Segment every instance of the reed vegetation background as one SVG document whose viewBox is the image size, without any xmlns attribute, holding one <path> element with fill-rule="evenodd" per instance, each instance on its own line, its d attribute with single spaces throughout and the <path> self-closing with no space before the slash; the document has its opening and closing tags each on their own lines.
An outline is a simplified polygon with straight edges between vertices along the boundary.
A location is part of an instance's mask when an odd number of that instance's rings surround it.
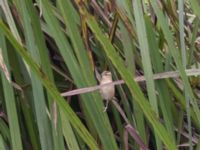
<svg viewBox="0 0 200 150">
<path fill-rule="evenodd" d="M 102 149 L 107 150 L 129 149 L 139 150 L 143 149 L 156 150 L 168 149 L 173 150 L 200 149 L 200 116 L 199 103 L 200 93 L 199 78 L 200 42 L 199 33 L 200 4 L 198 0 L 98 0 L 0 0 L 0 149 L 27 150 L 85 150 L 89 149 L 94 150 Z M 98 75 L 105 70 L 111 71 L 115 81 L 124 80 L 125 84 L 119 84 L 115 86 L 116 90 L 115 96 L 117 100 L 110 102 L 107 112 L 103 112 L 104 103 L 98 89 L 85 93 L 85 88 L 90 87 L 90 90 L 99 87 L 93 87 L 99 84 Z M 80 90 L 71 95 L 69 91 L 76 89 L 81 89 L 84 93 L 80 94 Z M 135 78 L 143 77 L 142 81 Z"/>
</svg>

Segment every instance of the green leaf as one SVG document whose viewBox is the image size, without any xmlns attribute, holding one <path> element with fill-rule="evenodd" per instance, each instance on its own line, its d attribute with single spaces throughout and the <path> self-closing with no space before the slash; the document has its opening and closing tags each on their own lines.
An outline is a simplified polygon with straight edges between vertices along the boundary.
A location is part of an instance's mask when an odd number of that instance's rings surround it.
<svg viewBox="0 0 200 150">
<path fill-rule="evenodd" d="M 0 21 L 0 28 L 2 29 L 2 33 L 4 33 L 9 41 L 11 42 L 15 49 L 18 53 L 30 67 L 34 73 L 37 77 L 42 83 L 49 93 L 57 103 L 59 107 L 61 110 L 69 120 L 72 125 L 77 132 L 88 145 L 90 148 L 95 150 L 98 149 L 96 142 L 92 137 L 84 126 L 76 115 L 72 110 L 68 104 L 68 103 L 65 102 L 65 100 L 60 94 L 53 83 L 49 81 L 48 77 L 45 75 L 41 69 L 34 61 L 31 57 L 29 53 L 19 44 L 13 36 L 12 34 L 1 20 Z"/>
<path fill-rule="evenodd" d="M 11 137 L 12 147 L 14 149 L 22 150 L 22 145 L 20 129 L 19 125 L 17 109 L 16 108 L 16 100 L 14 94 L 13 88 L 11 83 L 11 79 L 9 62 L 7 52 L 6 43 L 4 35 L 0 32 L 0 46 L 1 44 L 0 51 L 0 59 L 2 59 L 0 63 L 5 67 L 3 71 L 1 68 L 1 75 L 3 87 L 5 101 L 6 105 L 6 109 L 8 117 L 10 133 Z M 2 31 L 1 29 L 0 31 Z M 1 67 L 3 67 L 2 65 Z"/>
<path fill-rule="evenodd" d="M 176 150 L 177 149 L 175 143 L 174 145 L 174 141 L 171 141 L 171 135 L 170 135 L 159 121 L 155 113 L 152 109 L 150 105 L 145 98 L 143 94 L 138 85 L 133 79 L 132 73 L 130 72 L 126 69 L 122 60 L 116 52 L 114 48 L 107 38 L 102 32 L 98 26 L 98 25 L 94 18 L 92 17 L 84 11 L 83 10 L 84 15 L 86 15 L 88 25 L 95 35 L 96 37 L 102 45 L 108 57 L 109 57 L 113 64 L 114 65 L 129 88 L 129 91 L 130 89 L 132 95 L 143 111 L 145 115 L 151 124 L 152 124 L 153 128 L 156 132 L 160 138 L 168 148 L 172 150 Z"/>
</svg>

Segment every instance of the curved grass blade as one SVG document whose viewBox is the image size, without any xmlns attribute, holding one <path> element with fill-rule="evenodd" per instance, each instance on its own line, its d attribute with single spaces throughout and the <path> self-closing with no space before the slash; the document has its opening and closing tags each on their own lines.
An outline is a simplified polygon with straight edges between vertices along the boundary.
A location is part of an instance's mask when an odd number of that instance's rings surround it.
<svg viewBox="0 0 200 150">
<path fill-rule="evenodd" d="M 172 103 L 174 102 L 170 100 L 170 95 L 169 91 L 166 87 L 166 83 L 167 84 L 165 80 L 157 80 L 155 81 L 156 89 L 159 94 L 158 93 L 159 102 L 161 109 L 165 125 L 169 133 L 173 136 L 173 137 L 175 141 L 174 129 L 172 113 L 172 108 L 168 106 L 175 105 Z M 162 64 L 162 60 L 158 46 L 158 43 L 156 39 L 156 31 L 154 30 L 149 17 L 145 16 L 145 19 L 147 35 L 150 49 L 151 49 L 150 53 L 152 62 L 152 66 L 155 72 L 156 73 L 163 72 L 164 70 L 164 68 Z"/>
<path fill-rule="evenodd" d="M 188 93 L 188 95 L 191 100 L 190 100 L 193 107 L 198 120 L 200 123 L 200 110 L 199 110 L 197 102 L 195 97 L 194 96 L 192 89 L 189 83 L 188 79 L 186 75 L 185 70 L 181 62 L 181 59 L 180 54 L 178 50 L 178 47 L 177 49 L 173 40 L 174 39 L 168 25 L 164 15 L 162 11 L 160 10 L 156 1 L 154 0 L 152 0 L 151 3 L 154 10 L 158 18 L 158 22 L 160 25 L 164 34 L 169 47 L 170 52 L 173 57 L 177 67 L 180 73 L 180 75 L 183 81 L 185 89 Z"/>
<path fill-rule="evenodd" d="M 93 17 L 89 15 L 83 7 L 81 7 L 80 10 L 81 13 L 86 16 L 86 21 L 88 25 L 99 41 L 102 45 L 107 55 L 111 60 L 114 65 L 117 69 L 120 74 L 126 83 L 130 90 L 132 95 L 143 111 L 145 115 L 151 124 L 152 124 L 153 128 L 156 132 L 165 145 L 171 150 L 175 150 L 177 149 L 176 146 L 172 140 L 171 135 L 170 135 L 159 121 L 155 113 L 152 109 L 149 103 L 145 98 L 137 83 L 133 80 L 133 77 L 131 73 L 126 69 L 122 60 L 116 52 L 114 48 L 107 38 L 102 32 L 99 27 L 96 21 Z"/>
<path fill-rule="evenodd" d="M 80 87 L 84 87 L 97 84 L 92 71 L 92 67 L 89 63 L 89 58 L 86 54 L 86 52 L 81 38 L 80 34 L 76 32 L 79 30 L 79 29 L 74 18 L 70 15 L 71 11 L 67 11 L 66 8 L 71 10 L 72 4 L 68 1 L 58 1 L 60 4 L 62 14 L 64 17 L 64 21 L 67 27 L 70 31 L 68 32 L 71 39 L 73 45 L 70 45 L 69 41 L 65 37 L 66 35 L 62 32 L 62 28 L 59 24 L 52 12 L 50 8 L 51 4 L 46 0 L 42 0 L 42 2 L 44 17 L 52 33 L 54 39 L 64 60 L 64 61 L 68 68 L 74 80 L 75 85 L 80 88 Z M 112 129 L 108 119 L 107 114 L 102 112 L 103 104 L 102 99 L 97 91 L 89 94 L 81 95 L 82 100 L 81 103 L 84 109 L 85 113 L 90 124 L 87 126 L 94 127 L 97 132 L 100 139 L 101 139 L 102 145 L 105 149 L 117 149 L 117 146 Z"/>
<path fill-rule="evenodd" d="M 18 53 L 25 61 L 30 67 L 33 72 L 35 73 L 42 83 L 47 90 L 48 92 L 57 103 L 59 107 L 61 110 L 69 120 L 72 125 L 77 132 L 83 140 L 90 148 L 94 150 L 98 150 L 98 146 L 97 146 L 96 142 L 81 122 L 74 112 L 73 112 L 68 103 L 65 102 L 65 100 L 60 94 L 56 88 L 55 85 L 50 82 L 48 78 L 43 72 L 41 68 L 37 65 L 31 57 L 29 53 L 27 53 L 25 49 L 21 46 L 13 36 L 12 34 L 1 20 L 0 21 L 0 26 L 1 30 L 14 47 L 15 49 Z"/>
<path fill-rule="evenodd" d="M 179 29 L 180 33 L 179 35 L 180 39 L 180 43 L 182 60 L 183 67 L 186 69 L 187 62 L 186 49 L 184 35 L 185 35 L 184 30 L 184 0 L 178 0 L 179 17 Z M 192 135 L 191 118 L 190 102 L 190 98 L 187 91 L 184 89 L 185 98 L 186 102 L 186 109 L 187 121 L 189 136 L 189 149 L 192 150 L 193 150 L 192 141 Z"/>
<path fill-rule="evenodd" d="M 70 150 L 80 150 L 78 143 L 78 141 L 76 139 L 75 135 L 71 126 L 68 120 L 66 119 L 64 114 L 61 114 L 61 118 L 63 126 L 62 128 L 64 137 L 65 137 L 67 145 Z"/>
<path fill-rule="evenodd" d="M 143 13 L 142 10 L 141 2 L 139 0 L 135 0 L 132 5 L 133 5 L 135 18 L 136 27 L 139 44 L 140 50 L 141 52 L 142 62 L 144 73 L 146 80 L 147 90 L 150 103 L 155 112 L 156 112 L 157 116 L 159 116 L 157 99 L 156 95 L 155 84 L 153 78 L 152 65 L 150 57 L 150 52 L 147 36 L 146 30 Z M 160 140 L 156 134 L 155 136 L 157 148 L 158 149 L 162 149 L 162 144 Z"/>
<path fill-rule="evenodd" d="M 15 98 L 13 88 L 11 84 L 9 83 L 11 82 L 9 70 L 9 62 L 7 53 L 6 42 L 4 35 L 1 33 L 0 34 L 0 46 L 1 44 L 0 51 L 0 62 L 1 60 L 0 65 L 6 65 L 3 67 L 7 67 L 7 73 L 2 71 L 6 71 L 5 70 L 1 70 L 1 75 L 3 87 L 5 101 L 6 105 L 6 109 L 8 117 L 9 127 L 11 138 L 12 148 L 15 149 L 22 150 L 23 148 L 21 138 L 21 136 L 19 124 L 17 113 Z M 1 29 L 0 31 L 1 32 Z"/>
<path fill-rule="evenodd" d="M 40 59 L 42 68 L 46 74 L 47 74 L 49 79 L 53 82 L 54 82 L 53 75 L 51 68 L 51 66 L 48 54 L 48 50 L 45 44 L 45 41 L 42 33 L 40 24 L 39 20 L 39 16 L 37 16 L 36 11 L 33 7 L 32 2 L 31 0 L 27 0 L 24 2 L 25 1 L 20 1 L 21 3 L 21 8 L 22 6 L 25 11 L 24 13 L 28 14 L 28 17 L 32 25 L 29 29 L 32 33 L 28 34 L 28 36 L 32 36 L 32 38 L 35 42 L 35 44 L 37 47 L 38 48 L 34 50 L 37 50 L 39 57 L 38 59 Z M 52 135 L 53 141 L 54 150 L 55 149 L 63 150 L 64 148 L 64 142 L 62 133 L 62 129 L 60 117 L 59 110 L 56 105 L 55 106 L 52 97 L 48 94 L 47 96 L 49 109 L 52 117 L 51 118 L 51 125 L 50 123 Z M 53 109 L 54 107 L 56 111 L 51 110 Z M 56 114 L 57 118 L 54 117 Z M 48 136 L 50 139 L 51 135 Z M 56 120 L 56 121 L 53 120 L 57 119 Z M 56 123 L 56 124 L 54 123 L 55 121 Z M 32 42 L 34 41 L 29 41 Z"/>
<path fill-rule="evenodd" d="M 49 150 L 53 150 L 53 140 L 51 132 L 51 126 L 49 118 L 47 112 L 47 107 L 45 97 L 45 95 L 42 84 L 41 83 L 38 79 L 36 75 L 33 73 L 31 69 L 30 68 L 30 73 L 31 83 L 33 95 L 33 103 L 35 111 L 36 118 L 36 122 L 38 127 L 39 135 L 40 142 L 42 150 L 49 149 Z M 22 21 L 24 29 L 25 41 L 26 46 L 32 57 L 38 64 L 41 64 L 41 61 L 38 48 L 36 44 L 35 45 L 35 40 L 34 36 L 30 19 L 30 16 L 26 7 L 25 3 L 20 0 L 17 0 L 16 3 L 19 11 L 22 17 Z"/>
</svg>

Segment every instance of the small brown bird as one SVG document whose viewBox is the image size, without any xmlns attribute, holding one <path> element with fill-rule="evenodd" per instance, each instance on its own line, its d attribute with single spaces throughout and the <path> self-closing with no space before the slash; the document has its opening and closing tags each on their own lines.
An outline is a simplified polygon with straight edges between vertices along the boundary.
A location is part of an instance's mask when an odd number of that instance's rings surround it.
<svg viewBox="0 0 200 150">
<path fill-rule="evenodd" d="M 100 90 L 101 95 L 104 100 L 106 100 L 106 105 L 104 109 L 104 112 L 107 110 L 109 101 L 111 101 L 114 97 L 115 93 L 115 89 L 114 85 L 110 85 L 108 86 L 102 87 Z M 110 83 L 114 80 L 112 80 L 112 76 L 111 72 L 107 71 L 104 71 L 101 75 L 100 85 L 108 83 Z"/>
</svg>

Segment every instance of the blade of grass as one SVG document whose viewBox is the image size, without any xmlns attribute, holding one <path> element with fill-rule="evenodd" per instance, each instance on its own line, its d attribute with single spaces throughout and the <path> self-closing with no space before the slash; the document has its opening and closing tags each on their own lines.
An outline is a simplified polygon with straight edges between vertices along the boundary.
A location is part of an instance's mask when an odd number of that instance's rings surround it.
<svg viewBox="0 0 200 150">
<path fill-rule="evenodd" d="M 122 102 L 124 109 L 126 113 L 127 117 L 131 124 L 134 124 L 134 125 L 138 130 L 140 134 L 143 139 L 146 139 L 142 131 L 144 131 L 145 127 L 144 129 L 144 121 L 143 123 L 143 124 L 138 124 L 136 125 L 134 121 L 134 119 L 141 118 L 137 120 L 143 121 L 142 116 L 140 117 L 136 116 L 133 118 L 131 107 L 132 107 L 129 103 L 129 99 L 133 99 L 132 98 L 121 85 L 116 87 L 121 99 L 120 101 Z M 134 62 L 133 45 L 131 44 L 131 40 L 128 34 L 128 32 L 125 28 L 125 27 L 120 20 L 119 25 L 118 23 L 121 33 L 121 38 L 123 46 L 124 53 L 127 67 L 134 75 Z M 109 63 L 109 67 L 112 72 L 113 78 L 115 81 L 119 80 L 119 78 L 117 74 L 117 72 L 111 62 L 108 59 Z M 120 125 L 117 127 L 119 127 L 120 135 L 123 139 L 124 135 L 124 131 L 122 127 L 123 127 L 123 122 L 120 121 L 120 117 L 118 122 L 118 124 L 121 124 L 121 128 Z M 116 111 L 116 109 L 112 109 L 115 113 L 114 112 L 115 116 L 119 115 L 119 112 Z M 135 104 L 132 106 L 136 108 L 134 109 L 135 111 L 137 107 L 138 108 L 136 104 Z M 142 115 L 144 114 L 140 113 L 138 113 Z M 138 129 L 139 128 L 141 129 Z"/>
<path fill-rule="evenodd" d="M 6 17 L 7 23 L 8 23 L 11 30 L 13 34 L 19 42 L 21 42 L 21 38 L 20 37 L 14 21 L 12 14 L 8 5 L 8 1 L 6 0 L 1 0 L 0 3 L 0 5 L 2 8 Z"/>
<path fill-rule="evenodd" d="M 184 30 L 184 0 L 180 0 L 178 1 L 179 17 L 179 28 L 180 36 L 179 34 L 180 39 L 180 43 L 182 60 L 183 67 L 186 69 L 187 62 L 185 42 L 184 35 L 185 35 Z M 189 136 L 189 149 L 192 150 L 193 150 L 192 141 L 192 135 L 191 118 L 190 102 L 190 98 L 188 92 L 184 89 L 185 98 L 186 102 L 186 110 L 187 120 Z"/>
<path fill-rule="evenodd" d="M 89 63 L 89 57 L 85 54 L 84 47 L 81 43 L 81 36 L 76 32 L 80 29 L 76 25 L 75 17 L 74 19 L 71 14 L 67 12 L 66 7 L 71 11 L 72 4 L 68 1 L 57 1 L 63 5 L 59 5 L 62 9 L 62 15 L 63 13 L 65 23 L 70 30 L 69 35 L 72 41 L 72 47 L 66 39 L 57 21 L 53 15 L 50 9 L 50 3 L 46 0 L 42 0 L 43 6 L 44 17 L 50 28 L 54 38 L 66 64 L 72 76 L 77 87 L 80 87 L 92 85 L 96 85 L 96 81 L 94 75 L 92 71 L 92 67 Z M 83 106 L 87 116 L 88 113 L 87 119 L 90 119 L 90 124 L 95 127 L 95 128 L 98 133 L 100 140 L 101 138 L 102 146 L 106 149 L 117 149 L 117 147 L 111 127 L 106 113 L 103 113 L 102 109 L 103 107 L 103 103 L 101 98 L 98 92 L 89 94 L 81 95 Z M 75 57 L 73 53 L 73 49 L 76 55 Z M 66 55 L 66 50 L 67 52 L 68 55 Z M 78 60 L 75 58 L 79 58 Z"/>
<path fill-rule="evenodd" d="M 194 58 L 195 47 L 195 43 L 198 32 L 199 26 L 199 21 L 198 17 L 196 17 L 193 22 L 194 24 L 194 28 L 192 32 L 192 35 L 190 36 L 192 36 L 190 41 L 189 41 L 191 44 L 189 48 L 190 50 L 188 58 L 188 66 L 191 66 L 194 60 L 193 58 Z"/>
<path fill-rule="evenodd" d="M 31 101 L 32 103 L 32 95 L 31 90 L 25 90 L 21 91 L 18 91 L 20 104 L 22 109 L 23 115 L 25 121 L 24 125 L 25 127 L 23 128 L 27 128 L 27 134 L 29 135 L 31 144 L 34 150 L 35 149 L 40 149 L 40 145 L 39 141 L 37 128 L 36 126 L 35 119 L 33 113 L 33 109 L 30 104 Z M 8 50 L 8 54 L 10 62 L 11 67 L 12 69 L 13 79 L 18 85 L 22 85 L 22 86 L 27 84 L 28 85 L 30 84 L 28 80 L 27 82 L 25 77 L 24 79 L 24 71 L 26 70 L 25 68 L 21 68 L 20 63 L 18 58 L 19 58 L 11 45 L 9 45 Z M 28 76 L 28 72 L 26 75 Z"/>
<path fill-rule="evenodd" d="M 143 13 L 142 10 L 141 2 L 139 0 L 135 0 L 132 4 L 134 9 L 135 20 L 137 33 L 139 44 L 142 60 L 142 62 L 144 73 L 146 79 L 147 91 L 149 100 L 152 107 L 156 113 L 159 118 L 158 106 L 156 94 L 155 89 L 155 84 L 153 79 L 153 75 L 151 61 L 150 56 L 149 47 L 146 30 Z M 162 149 L 162 144 L 160 140 L 156 134 L 155 136 L 157 148 L 158 149 Z"/>
<path fill-rule="evenodd" d="M 121 30 L 121 39 L 124 49 L 125 58 L 125 62 L 127 66 L 127 67 L 134 76 L 135 72 L 135 71 L 134 57 L 137 58 L 134 54 L 136 48 L 133 44 L 134 41 L 131 40 L 127 30 L 124 25 L 123 22 L 120 22 L 119 26 Z M 145 128 L 144 116 L 142 111 L 138 105 L 137 103 L 132 103 L 132 106 L 134 111 L 134 115 L 135 125 L 143 140 L 147 143 L 147 139 L 146 135 Z M 130 99 L 133 99 L 133 97 L 130 97 Z M 132 16 L 128 16 L 131 17 L 130 21 L 132 18 Z M 127 98 L 124 100 L 127 101 Z M 135 60 L 136 62 L 138 59 Z M 130 10 L 129 10 L 130 12 L 132 11 Z M 124 101 L 123 98 L 122 101 Z"/>
<path fill-rule="evenodd" d="M 199 19 L 200 17 L 200 12 L 199 14 L 200 6 L 197 0 L 190 0 L 191 7 L 194 12 L 194 14 L 198 16 Z"/>
<path fill-rule="evenodd" d="M 172 101 L 170 101 L 170 98 L 168 89 L 166 87 L 166 82 L 163 80 L 157 80 L 155 81 L 156 87 L 157 92 L 158 90 L 159 105 L 160 105 L 164 120 L 166 128 L 167 128 L 168 132 L 172 135 L 174 140 L 175 140 L 174 129 L 173 125 L 172 110 L 171 106 L 174 105 Z M 155 73 L 163 72 L 164 70 L 163 63 L 162 65 L 162 60 L 158 46 L 158 42 L 156 40 L 156 31 L 154 30 L 149 17 L 145 16 L 145 18 L 146 28 L 149 45 L 151 51 L 150 52 L 152 62 L 152 66 L 155 71 Z"/>
<path fill-rule="evenodd" d="M 6 77 L 2 69 L 1 71 L 1 75 L 3 87 L 5 101 L 6 103 L 6 109 L 8 117 L 9 126 L 11 138 L 12 148 L 15 149 L 22 150 L 22 145 L 20 129 L 19 124 L 17 112 L 16 105 L 13 88 L 12 87 L 10 83 Z M 1 59 L 2 59 L 0 63 L 6 67 L 7 67 L 7 71 L 9 71 L 9 62 L 7 52 L 6 43 L 5 38 L 1 32 L 0 35 L 0 46 L 1 44 L 0 51 L 0 55 Z M 10 79 L 10 77 L 9 72 L 7 72 Z M 3 64 L 4 63 L 6 64 Z"/>
<path fill-rule="evenodd" d="M 67 145 L 70 150 L 80 150 L 78 143 L 78 140 L 77 142 L 74 132 L 73 134 L 73 130 L 69 122 L 67 122 L 69 121 L 65 119 L 65 114 L 61 114 L 61 118 L 63 123 L 62 124 L 64 125 L 62 131 L 63 129 L 63 134 L 66 140 Z"/>
<path fill-rule="evenodd" d="M 176 150 L 177 149 L 175 143 L 174 145 L 174 141 L 171 141 L 171 135 L 167 132 L 163 126 L 159 121 L 156 116 L 155 112 L 152 109 L 150 105 L 145 98 L 137 83 L 133 80 L 132 74 L 125 68 L 122 60 L 116 52 L 114 48 L 107 38 L 102 32 L 99 27 L 95 19 L 87 13 L 83 6 L 80 6 L 80 13 L 81 13 L 86 16 L 86 20 L 88 25 L 99 41 L 102 45 L 107 55 L 111 60 L 114 65 L 117 69 L 120 74 L 126 83 L 130 90 L 132 95 L 135 99 L 142 109 L 145 115 L 149 121 L 152 125 L 154 129 L 160 138 L 168 148 L 172 150 Z M 77 0 L 76 3 L 79 4 L 79 1 Z"/>
<path fill-rule="evenodd" d="M 47 149 L 52 150 L 53 148 L 53 138 L 51 132 L 50 119 L 49 121 L 48 115 L 46 111 L 47 107 L 45 100 L 45 97 L 42 85 L 34 73 L 30 69 L 30 74 L 32 90 L 33 94 L 33 103 L 35 110 L 36 119 L 38 128 L 41 147 L 43 150 Z M 24 29 L 25 39 L 28 51 L 30 51 L 30 53 L 34 60 L 39 64 L 41 64 L 41 61 L 37 45 L 35 44 L 35 40 L 33 31 L 31 27 L 32 27 L 31 23 L 29 20 L 30 17 L 26 7 L 25 3 L 20 0 L 17 0 L 16 3 L 18 10 L 22 17 L 22 22 Z"/>
<path fill-rule="evenodd" d="M 1 133 L 0 135 L 0 149 L 2 150 L 6 150 L 3 139 Z"/>
<path fill-rule="evenodd" d="M 0 118 L 0 130 L 3 140 L 4 138 L 5 143 L 7 143 L 11 141 L 10 132 L 8 127 L 4 120 Z"/>
<path fill-rule="evenodd" d="M 187 77 L 183 66 L 182 65 L 180 57 L 180 54 L 174 43 L 173 39 L 174 39 L 166 21 L 165 17 L 163 13 L 159 8 L 157 2 L 154 0 L 152 0 L 151 3 L 156 14 L 158 18 L 158 21 L 161 27 L 164 34 L 169 47 L 170 52 L 173 57 L 177 67 L 180 73 L 180 75 L 183 81 L 185 89 L 188 93 L 191 100 L 191 103 L 194 109 L 194 110 L 199 122 L 200 122 L 200 113 L 196 99 L 197 98 L 195 98 L 190 85 Z"/>
<path fill-rule="evenodd" d="M 184 96 L 182 95 L 181 91 L 177 89 L 177 88 L 173 83 L 173 82 L 168 79 L 166 81 L 170 89 L 174 93 L 174 97 L 175 96 L 177 101 L 178 101 L 181 106 L 182 109 L 186 110 L 186 105 L 185 101 L 186 101 Z M 192 107 L 191 108 L 191 117 L 193 121 L 193 122 L 198 129 L 199 131 L 200 129 L 200 125 L 194 111 Z"/>
<path fill-rule="evenodd" d="M 170 137 L 171 137 L 166 131 L 159 121 L 157 119 L 154 111 L 152 111 L 151 107 L 144 97 L 144 96 L 138 86 L 133 80 L 132 75 L 129 71 L 126 70 L 121 60 L 121 58 L 119 62 L 119 57 L 116 53 L 110 42 L 109 45 L 106 38 L 97 27 L 96 22 L 92 22 L 95 20 L 89 20 L 88 23 L 90 27 L 104 47 L 104 48 L 107 53 L 107 54 L 112 61 L 116 68 L 118 68 L 118 70 L 122 77 L 125 81 L 131 91 L 131 92 L 133 96 L 136 100 L 142 109 L 146 116 L 152 124 L 153 125 L 155 130 L 160 137 L 167 146 L 171 149 L 176 149 L 176 147 L 172 142 Z"/>
<path fill-rule="evenodd" d="M 144 70 L 144 74 L 146 79 L 148 95 L 149 97 L 150 103 L 154 109 L 158 116 L 158 107 L 157 100 L 155 92 L 155 86 L 153 78 L 152 68 L 150 56 L 149 49 L 149 45 L 148 43 L 146 29 L 143 14 L 141 5 L 140 1 L 136 0 L 133 3 L 134 11 L 135 15 L 135 19 L 137 32 L 139 43 L 142 58 L 142 62 Z"/>
<path fill-rule="evenodd" d="M 31 22 L 32 26 L 33 38 L 35 39 L 35 43 L 37 46 L 40 57 L 41 63 L 42 68 L 52 82 L 54 81 L 53 76 L 52 69 L 51 71 L 51 66 L 48 53 L 48 50 L 45 44 L 45 42 L 41 29 L 39 20 L 39 16 L 37 16 L 36 11 L 33 7 L 32 2 L 31 0 L 26 0 L 25 3 L 26 6 L 23 7 L 26 7 L 27 9 L 27 13 L 29 13 L 29 19 Z M 47 99 L 48 97 L 48 103 L 50 111 L 52 117 L 51 122 L 52 135 L 54 144 L 54 149 L 58 149 L 60 150 L 64 149 L 64 142 L 62 133 L 62 129 L 60 115 L 59 110 L 56 105 L 54 105 L 53 100 L 49 94 L 48 93 Z M 53 107 L 52 106 L 56 106 L 54 107 L 56 111 L 52 110 Z M 57 116 L 57 119 L 52 116 Z M 23 4 L 21 5 L 22 7 L 23 5 Z M 56 124 L 54 123 L 55 121 L 56 123 Z M 22 3 L 24 3 L 23 1 Z M 53 114 L 54 113 L 56 114 Z"/>
<path fill-rule="evenodd" d="M 96 142 L 92 137 L 84 126 L 70 107 L 65 101 L 65 99 L 60 96 L 60 94 L 56 88 L 54 84 L 52 84 L 47 77 L 43 72 L 41 69 L 34 61 L 31 57 L 29 53 L 27 53 L 25 49 L 21 46 L 13 36 L 12 34 L 1 20 L 0 21 L 0 27 L 2 31 L 7 38 L 12 44 L 15 48 L 15 49 L 18 53 L 25 61 L 31 68 L 32 70 L 37 76 L 41 81 L 44 86 L 57 103 L 61 110 L 69 120 L 72 125 L 77 132 L 80 136 L 88 145 L 91 149 L 97 150 L 98 148 Z"/>
</svg>

